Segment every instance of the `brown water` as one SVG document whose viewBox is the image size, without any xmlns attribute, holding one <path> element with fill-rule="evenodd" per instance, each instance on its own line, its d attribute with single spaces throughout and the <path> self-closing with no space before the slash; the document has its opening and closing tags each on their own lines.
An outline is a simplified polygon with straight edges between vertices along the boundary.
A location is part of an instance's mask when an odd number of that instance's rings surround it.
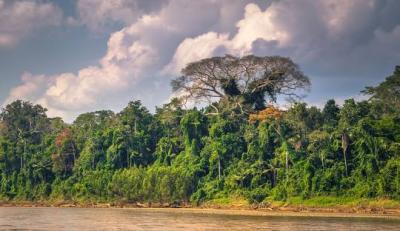
<svg viewBox="0 0 400 231">
<path fill-rule="evenodd" d="M 123 209 L 102 209 L 80 208 L 0 208 L 0 230 L 231 230 L 346 230 L 350 230 L 354 231 L 359 230 L 400 230 L 400 221 L 381 218 L 345 218 L 311 217 L 275 216 L 252 216 L 217 214 L 210 214 L 198 213 L 181 210 L 173 210 Z"/>
</svg>

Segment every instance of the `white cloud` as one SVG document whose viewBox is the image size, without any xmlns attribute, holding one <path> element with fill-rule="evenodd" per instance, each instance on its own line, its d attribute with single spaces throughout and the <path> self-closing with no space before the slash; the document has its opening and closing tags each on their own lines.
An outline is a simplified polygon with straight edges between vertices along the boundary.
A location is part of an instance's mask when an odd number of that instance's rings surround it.
<svg viewBox="0 0 400 231">
<path fill-rule="evenodd" d="M 35 30 L 46 27 L 60 25 L 62 18 L 62 11 L 52 3 L 45 3 L 37 1 L 30 1 L 26 0 L 16 1 L 10 1 L 0 0 L 0 47 L 8 47 L 16 44 L 25 37 Z"/>
<path fill-rule="evenodd" d="M 244 18 L 237 23 L 238 31 L 234 38 L 232 40 L 232 49 L 239 50 L 246 52 L 250 50 L 254 41 L 258 39 L 262 39 L 268 41 L 278 41 L 279 43 L 283 43 L 287 42 L 288 38 L 288 32 L 276 26 L 274 19 L 278 13 L 276 5 L 271 5 L 266 11 L 262 11 L 258 5 L 254 4 L 248 4 L 245 8 Z"/>
<path fill-rule="evenodd" d="M 218 49 L 234 55 L 243 55 L 248 54 L 252 51 L 253 44 L 256 40 L 261 39 L 265 41 L 274 41 L 278 42 L 278 45 L 286 43 L 289 36 L 288 32 L 279 28 L 275 25 L 274 19 L 277 13 L 275 5 L 271 5 L 267 10 L 262 11 L 258 5 L 254 4 L 248 4 L 245 8 L 244 13 L 244 17 L 236 23 L 237 31 L 235 35 L 231 38 L 229 38 L 229 34 L 223 33 L 209 32 L 198 36 L 194 38 L 186 38 L 177 48 L 172 60 L 164 69 L 164 71 L 174 74 L 179 73 L 182 68 L 188 63 L 215 55 Z"/>
<path fill-rule="evenodd" d="M 218 47 L 223 47 L 227 45 L 228 38 L 228 34 L 220 34 L 213 32 L 209 32 L 194 38 L 187 38 L 178 46 L 174 55 L 171 62 L 163 69 L 163 73 L 179 73 L 182 68 L 187 64 L 198 60 L 212 56 Z"/>
<path fill-rule="evenodd" d="M 147 106 L 163 102 L 168 97 L 170 76 L 175 75 L 188 63 L 215 55 L 230 53 L 234 55 L 243 55 L 253 53 L 257 55 L 279 55 L 290 56 L 306 70 L 311 70 L 323 77 L 327 72 L 336 75 L 345 76 L 355 70 L 376 68 L 375 63 L 391 63 L 390 60 L 399 60 L 400 49 L 396 42 L 400 39 L 400 25 L 396 11 L 391 11 L 399 1 L 388 1 L 389 6 L 378 1 L 348 0 L 328 0 L 324 1 L 302 0 L 291 1 L 287 0 L 275 1 L 264 6 L 246 1 L 234 2 L 227 0 L 218 1 L 212 0 L 198 1 L 172 0 L 161 3 L 157 1 L 138 1 L 116 0 L 109 1 L 92 0 L 86 1 L 78 0 L 79 20 L 93 30 L 101 30 L 110 23 L 123 23 L 124 27 L 111 35 L 108 41 L 106 54 L 100 59 L 97 65 L 84 68 L 76 73 L 64 73 L 52 76 L 26 74 L 22 78 L 22 83 L 11 91 L 7 102 L 21 98 L 42 104 L 49 109 L 49 116 L 62 116 L 69 121 L 82 112 L 101 109 L 119 109 L 134 97 L 144 100 Z M 0 36 L 0 40 L 6 41 L 8 37 Z M 321 90 L 327 92 L 334 87 Z M 76 23 L 75 19 L 70 19 L 71 23 Z M 331 80 L 332 85 L 339 81 Z M 376 54 L 374 58 L 367 55 Z"/>
<path fill-rule="evenodd" d="M 26 74 L 22 76 L 22 84 L 13 89 L 5 103 L 18 99 L 27 99 L 41 104 L 47 108 L 49 116 L 62 116 L 70 122 L 77 114 L 90 110 L 94 110 L 97 108 L 106 107 L 122 96 L 120 95 L 134 85 L 136 80 L 147 66 L 156 60 L 156 54 L 151 47 L 136 42 L 126 43 L 124 39 L 130 36 L 126 30 L 121 30 L 111 35 L 108 44 L 108 52 L 99 62 L 99 66 L 91 66 L 81 69 L 77 74 L 71 73 L 64 73 L 54 76 L 50 76 Z"/>
<path fill-rule="evenodd" d="M 213 1 L 193 3 L 186 1 L 177 0 L 169 3 L 156 14 L 143 15 L 135 22 L 112 34 L 108 41 L 106 54 L 99 60 L 98 65 L 84 68 L 75 73 L 63 73 L 52 76 L 44 76 L 40 75 L 41 87 L 32 88 L 30 93 L 20 90 L 33 83 L 38 76 L 32 75 L 33 77 L 23 81 L 21 85 L 14 88 L 5 103 L 18 99 L 24 99 L 39 103 L 46 107 L 50 116 L 63 116 L 67 121 L 71 121 L 74 117 L 83 112 L 107 108 L 115 109 L 124 104 L 134 96 L 140 95 L 140 99 L 149 100 L 156 98 L 157 89 L 164 92 L 169 92 L 169 79 L 164 77 L 151 77 L 158 75 L 161 68 L 169 62 L 179 41 L 189 36 L 201 33 L 206 28 L 212 27 L 219 18 L 219 4 Z M 198 13 L 200 8 L 207 9 L 206 16 Z M 143 79 L 153 78 L 153 82 L 142 82 Z M 149 90 L 149 84 L 153 89 Z M 159 97 L 159 101 L 164 100 Z M 137 84 L 147 85 L 142 86 Z"/>
<path fill-rule="evenodd" d="M 38 97 L 41 91 L 45 91 L 47 86 L 47 81 L 46 76 L 42 75 L 33 75 L 30 73 L 26 72 L 22 74 L 21 78 L 22 84 L 18 86 L 11 90 L 9 95 L 9 99 L 6 100 L 5 103 L 9 103 L 13 100 L 10 99 L 17 99 L 21 96 L 23 96 L 27 98 L 34 98 Z"/>
<path fill-rule="evenodd" d="M 289 56 L 304 66 L 314 65 L 315 70 L 331 71 L 333 75 L 339 71 L 338 66 L 343 65 L 343 72 L 355 68 L 354 64 L 365 60 L 365 54 L 376 49 L 382 56 L 390 56 L 394 61 L 398 52 L 394 52 L 393 48 L 400 52 L 400 46 L 396 46 L 393 41 L 397 39 L 396 25 L 400 26 L 400 18 L 397 17 L 397 22 L 382 24 L 386 17 L 395 17 L 395 12 L 388 12 L 390 8 L 395 8 L 400 5 L 398 1 L 388 1 L 384 3 L 374 0 L 338 0 L 315 1 L 311 0 L 282 0 L 274 2 L 263 11 L 257 4 L 247 4 L 243 18 L 236 23 L 237 30 L 233 33 L 228 33 L 209 32 L 186 39 L 178 46 L 173 59 L 167 66 L 167 70 L 172 70 L 176 73 L 188 62 L 199 58 L 204 58 L 215 55 L 216 49 L 223 47 L 226 52 L 236 55 L 244 55 L 252 53 L 259 55 L 280 55 Z M 207 40 L 206 52 L 202 51 L 199 57 L 198 42 Z M 374 48 L 371 44 L 377 45 Z"/>
</svg>

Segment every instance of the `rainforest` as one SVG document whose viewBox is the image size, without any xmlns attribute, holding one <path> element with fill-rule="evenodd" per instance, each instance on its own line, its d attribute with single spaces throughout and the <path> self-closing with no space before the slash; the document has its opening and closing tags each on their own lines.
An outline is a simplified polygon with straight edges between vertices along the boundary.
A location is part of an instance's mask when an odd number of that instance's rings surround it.
<svg viewBox="0 0 400 231">
<path fill-rule="evenodd" d="M 321 203 L 337 203 L 341 201 L 389 199 L 394 203 L 400 199 L 400 66 L 396 66 L 392 75 L 378 85 L 360 89 L 361 99 L 347 99 L 339 103 L 332 99 L 318 106 L 311 106 L 301 100 L 301 92 L 311 86 L 309 79 L 291 59 L 276 56 L 270 57 L 245 56 L 241 58 L 226 56 L 206 59 L 188 64 L 182 71 L 182 76 L 173 80 L 171 85 L 176 97 L 151 112 L 139 101 L 132 100 L 118 113 L 108 110 L 90 112 L 79 115 L 72 123 L 66 123 L 60 118 L 49 118 L 44 107 L 27 101 L 17 100 L 2 108 L 0 118 L 0 201 L 7 202 L 11 201 L 93 203 L 145 203 L 196 206 L 212 202 L 229 204 L 241 201 L 248 204 L 258 204 L 274 202 L 317 201 Z M 281 97 L 290 97 L 288 107 L 281 107 L 278 102 Z M 188 107 L 189 103 L 198 107 Z"/>
</svg>

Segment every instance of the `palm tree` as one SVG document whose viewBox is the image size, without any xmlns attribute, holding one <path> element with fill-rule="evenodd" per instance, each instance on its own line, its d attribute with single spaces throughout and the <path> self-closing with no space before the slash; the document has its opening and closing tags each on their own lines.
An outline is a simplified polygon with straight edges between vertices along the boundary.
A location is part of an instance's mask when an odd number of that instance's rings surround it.
<svg viewBox="0 0 400 231">
<path fill-rule="evenodd" d="M 347 158 L 346 154 L 350 143 L 350 139 L 348 135 L 344 132 L 343 132 L 341 137 L 342 143 L 342 148 L 344 160 L 345 166 L 345 171 L 347 177 L 348 175 L 348 171 Z"/>
</svg>

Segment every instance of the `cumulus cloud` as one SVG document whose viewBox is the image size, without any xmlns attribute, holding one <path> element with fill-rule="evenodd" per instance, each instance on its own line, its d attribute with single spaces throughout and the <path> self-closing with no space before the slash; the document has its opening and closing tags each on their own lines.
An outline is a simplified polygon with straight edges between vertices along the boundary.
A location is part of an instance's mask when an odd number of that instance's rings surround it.
<svg viewBox="0 0 400 231">
<path fill-rule="evenodd" d="M 393 9 L 400 8 L 400 2 L 391 0 L 384 1 L 370 0 L 366 1 L 362 0 L 329 0 L 323 1 L 301 0 L 294 1 L 287 0 L 275 1 L 263 10 L 258 4 L 247 4 L 243 18 L 236 23 L 236 31 L 229 33 L 207 32 L 195 37 L 187 38 L 179 45 L 171 62 L 167 65 L 166 69 L 176 74 L 188 62 L 218 54 L 220 50 L 236 55 L 254 54 L 263 56 L 268 55 L 277 55 L 290 56 L 305 69 L 310 76 L 317 76 L 312 80 L 319 81 L 330 79 L 350 78 L 357 79 L 358 84 L 365 84 L 385 72 L 389 66 L 394 66 L 399 59 L 400 46 L 395 44 L 395 41 L 400 41 L 398 30 L 400 19 Z M 203 48 L 209 50 L 199 52 L 197 48 L 200 41 L 205 42 L 206 39 L 208 45 Z M 356 74 L 364 75 L 364 81 L 360 81 Z"/>
<path fill-rule="evenodd" d="M 28 99 L 41 104 L 49 109 L 48 115 L 53 116 L 62 116 L 70 121 L 72 117 L 84 111 L 108 106 L 120 97 L 135 81 L 146 67 L 148 65 L 154 62 L 156 58 L 156 54 L 151 47 L 135 42 L 128 43 L 124 38 L 129 37 L 129 32 L 122 30 L 111 35 L 108 44 L 108 52 L 99 62 L 99 66 L 91 66 L 81 69 L 77 74 L 71 73 L 64 73 L 54 76 L 50 76 L 26 74 L 22 76 L 22 84 L 13 89 L 6 102 L 7 103 L 19 98 Z"/>
<path fill-rule="evenodd" d="M 33 75 L 30 73 L 26 72 L 22 74 L 21 79 L 22 83 L 18 86 L 11 90 L 9 95 L 9 99 L 17 99 L 21 96 L 23 96 L 27 98 L 36 98 L 40 96 L 40 92 L 46 90 L 47 86 L 47 79 L 45 75 Z M 10 103 L 10 100 L 6 100 L 6 103 Z"/>
<path fill-rule="evenodd" d="M 18 98 L 28 99 L 48 107 L 50 116 L 62 116 L 70 121 L 78 114 L 87 111 L 108 108 L 119 109 L 131 98 L 142 99 L 147 106 L 153 106 L 165 101 L 170 92 L 169 81 L 188 63 L 204 58 L 227 53 L 238 55 L 254 54 L 263 56 L 270 55 L 278 55 L 291 56 L 310 76 L 318 76 L 312 79 L 320 91 L 324 91 L 329 98 L 329 90 L 339 92 L 348 87 L 353 87 L 355 82 L 364 84 L 354 73 L 365 74 L 365 78 L 373 78 L 372 70 L 382 73 L 382 69 L 399 59 L 400 49 L 397 43 L 400 39 L 400 19 L 394 9 L 400 9 L 400 1 L 392 0 L 379 1 L 375 0 L 328 0 L 324 1 L 302 0 L 261 1 L 253 2 L 247 1 L 233 2 L 228 0 L 216 1 L 212 0 L 198 1 L 173 0 L 160 2 L 155 0 L 150 2 L 119 0 L 108 1 L 94 0 L 84 1 L 78 0 L 77 6 L 81 22 L 93 30 L 98 30 L 111 23 L 123 23 L 123 28 L 116 32 L 112 33 L 108 41 L 106 54 L 100 59 L 97 65 L 84 68 L 76 73 L 64 73 L 52 76 L 25 74 L 22 78 L 22 83 L 11 91 L 8 102 Z M 341 87 L 339 78 L 354 77 L 351 83 Z M 322 88 L 321 81 L 329 77 L 330 89 Z"/>
<path fill-rule="evenodd" d="M 150 0 L 146 1 L 134 0 L 77 0 L 77 9 L 80 22 L 88 27 L 93 31 L 100 32 L 117 23 L 124 25 L 128 25 L 134 22 L 140 17 L 145 14 L 153 12 L 160 9 L 166 2 L 161 0 Z"/>
<path fill-rule="evenodd" d="M 31 89 L 32 93 L 20 90 L 27 86 L 37 84 L 34 80 L 40 77 L 34 75 L 15 88 L 7 99 L 6 103 L 16 99 L 26 99 L 41 104 L 47 108 L 49 116 L 61 116 L 69 121 L 82 112 L 107 108 L 115 109 L 125 104 L 132 98 L 138 98 L 148 102 L 163 102 L 168 95 L 169 89 L 169 78 L 160 75 L 162 67 L 169 63 L 177 45 L 186 37 L 196 35 L 214 26 L 224 27 L 216 24 L 221 16 L 220 7 L 222 3 L 213 1 L 192 3 L 187 1 L 176 0 L 170 2 L 156 14 L 145 14 L 133 23 L 116 32 L 112 33 L 108 41 L 106 54 L 99 60 L 98 65 L 84 68 L 75 73 L 64 73 L 52 76 L 44 76 L 40 75 L 41 83 L 44 88 L 36 87 Z M 164 98 L 157 97 L 154 93 L 158 91 L 164 92 Z M 197 14 L 199 8 L 207 10 L 205 14 Z M 223 13 L 224 17 L 232 17 L 231 13 Z M 182 21 L 182 17 L 188 19 Z"/>
<path fill-rule="evenodd" d="M 226 46 L 228 41 L 228 34 L 220 34 L 213 32 L 209 32 L 194 38 L 188 38 L 183 41 L 177 48 L 172 60 L 168 65 L 164 67 L 163 72 L 166 73 L 176 74 L 187 64 L 204 58 L 213 56 L 218 48 L 222 48 Z"/>
<path fill-rule="evenodd" d="M 0 47 L 9 47 L 14 45 L 35 30 L 50 26 L 55 26 L 60 24 L 62 20 L 62 11 L 52 3 L 48 3 L 36 1 L 20 0 L 12 1 L 0 0 Z"/>
<path fill-rule="evenodd" d="M 244 17 L 236 23 L 237 31 L 231 39 L 228 33 L 223 33 L 209 32 L 198 36 L 194 38 L 186 38 L 177 48 L 172 60 L 164 69 L 164 71 L 176 74 L 187 64 L 194 61 L 216 55 L 221 55 L 222 52 L 240 56 L 250 54 L 252 50 L 253 44 L 256 40 L 261 40 L 269 42 L 272 41 L 276 41 L 278 46 L 282 46 L 288 41 L 288 32 L 275 26 L 274 19 L 276 12 L 274 9 L 275 5 L 273 5 L 265 11 L 262 11 L 258 5 L 252 3 L 247 5 L 244 10 Z"/>
</svg>

